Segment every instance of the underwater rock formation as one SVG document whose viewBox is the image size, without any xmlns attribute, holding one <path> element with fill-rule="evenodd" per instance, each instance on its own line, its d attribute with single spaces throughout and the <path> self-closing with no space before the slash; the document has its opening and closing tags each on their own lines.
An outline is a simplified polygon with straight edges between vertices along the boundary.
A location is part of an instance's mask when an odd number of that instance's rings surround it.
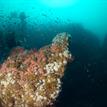
<svg viewBox="0 0 107 107">
<path fill-rule="evenodd" d="M 65 68 L 66 68 L 67 63 L 70 59 L 72 62 L 72 56 L 68 49 L 69 43 L 69 39 L 70 35 L 66 33 L 61 33 L 57 35 L 56 35 L 51 44 L 42 48 L 37 51 L 38 50 L 26 50 L 20 47 L 14 48 L 10 54 L 10 56 L 4 62 L 1 66 L 0 69 L 0 103 L 2 107 L 43 107 L 52 106 L 55 101 L 61 90 L 61 78 L 63 77 Z"/>
</svg>

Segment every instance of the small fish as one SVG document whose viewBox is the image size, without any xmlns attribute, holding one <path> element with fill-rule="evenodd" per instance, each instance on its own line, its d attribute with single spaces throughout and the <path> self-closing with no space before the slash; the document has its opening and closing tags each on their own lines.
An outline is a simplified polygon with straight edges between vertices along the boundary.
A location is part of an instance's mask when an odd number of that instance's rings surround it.
<svg viewBox="0 0 107 107">
<path fill-rule="evenodd" d="M 87 68 L 86 72 L 88 73 L 89 71 Z"/>
<path fill-rule="evenodd" d="M 3 28 L 7 27 L 5 26 L 7 25 L 2 25 Z"/>
<path fill-rule="evenodd" d="M 4 18 L 4 16 L 2 15 L 0 15 L 0 18 Z"/>
<path fill-rule="evenodd" d="M 66 20 L 69 22 L 72 20 L 68 19 Z"/>
<path fill-rule="evenodd" d="M 47 17 L 47 14 L 43 13 L 42 12 L 42 16 Z"/>
<path fill-rule="evenodd" d="M 60 20 L 58 19 L 60 18 L 56 17 L 57 20 Z"/>
<path fill-rule="evenodd" d="M 54 22 L 58 24 L 58 20 L 54 20 L 56 21 Z"/>
</svg>

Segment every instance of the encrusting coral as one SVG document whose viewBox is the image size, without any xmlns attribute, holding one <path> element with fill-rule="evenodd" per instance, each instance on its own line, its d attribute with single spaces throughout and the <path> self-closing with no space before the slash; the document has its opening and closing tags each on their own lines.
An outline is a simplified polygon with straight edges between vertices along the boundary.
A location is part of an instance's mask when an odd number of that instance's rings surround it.
<svg viewBox="0 0 107 107">
<path fill-rule="evenodd" d="M 9 57 L 5 60 L 0 69 L 0 103 L 2 107 L 45 107 L 53 105 L 53 104 L 55 101 L 61 90 L 61 79 L 64 74 L 64 71 L 68 61 L 71 60 L 72 60 L 72 56 L 68 49 L 69 43 L 69 39 L 70 35 L 66 33 L 60 33 L 53 39 L 52 44 L 51 44 L 40 49 L 38 51 L 34 50 L 24 50 L 24 49 L 20 47 L 14 48 Z"/>
</svg>

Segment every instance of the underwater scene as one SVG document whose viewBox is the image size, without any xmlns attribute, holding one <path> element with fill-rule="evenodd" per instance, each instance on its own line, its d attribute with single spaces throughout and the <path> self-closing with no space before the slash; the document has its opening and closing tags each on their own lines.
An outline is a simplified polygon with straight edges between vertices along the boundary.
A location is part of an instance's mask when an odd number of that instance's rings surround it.
<svg viewBox="0 0 107 107">
<path fill-rule="evenodd" d="M 0 107 L 107 107 L 107 0 L 0 0 Z"/>
</svg>

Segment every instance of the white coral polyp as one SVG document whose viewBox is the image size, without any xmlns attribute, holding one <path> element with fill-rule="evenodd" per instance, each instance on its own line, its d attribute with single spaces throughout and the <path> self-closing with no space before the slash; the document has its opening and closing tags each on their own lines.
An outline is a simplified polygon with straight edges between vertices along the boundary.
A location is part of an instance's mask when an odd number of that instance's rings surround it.
<svg viewBox="0 0 107 107">
<path fill-rule="evenodd" d="M 51 107 L 51 106 L 55 101 L 59 94 L 61 90 L 61 83 L 62 85 L 61 78 L 63 77 L 64 73 L 65 67 L 71 55 L 68 49 L 68 44 L 69 34 L 65 33 L 60 33 L 55 37 L 50 45 L 40 49 L 38 52 L 32 51 L 28 51 L 24 50 L 21 48 L 17 48 L 15 51 L 13 57 L 11 54 L 7 59 L 3 64 L 3 65 L 0 69 L 0 102 L 2 105 L 2 107 L 48 107 L 48 106 Z M 54 43 L 56 47 L 54 48 L 59 50 L 58 51 L 54 51 L 54 53 L 51 49 L 55 47 L 52 46 Z M 46 59 L 46 61 L 44 60 L 42 60 L 42 58 Z M 21 49 L 21 53 L 19 52 Z M 36 59 L 35 57 L 36 55 Z"/>
<path fill-rule="evenodd" d="M 62 64 L 57 62 L 53 62 L 53 63 L 46 64 L 45 68 L 44 68 L 47 72 L 47 74 L 57 72 L 61 66 Z"/>
</svg>

